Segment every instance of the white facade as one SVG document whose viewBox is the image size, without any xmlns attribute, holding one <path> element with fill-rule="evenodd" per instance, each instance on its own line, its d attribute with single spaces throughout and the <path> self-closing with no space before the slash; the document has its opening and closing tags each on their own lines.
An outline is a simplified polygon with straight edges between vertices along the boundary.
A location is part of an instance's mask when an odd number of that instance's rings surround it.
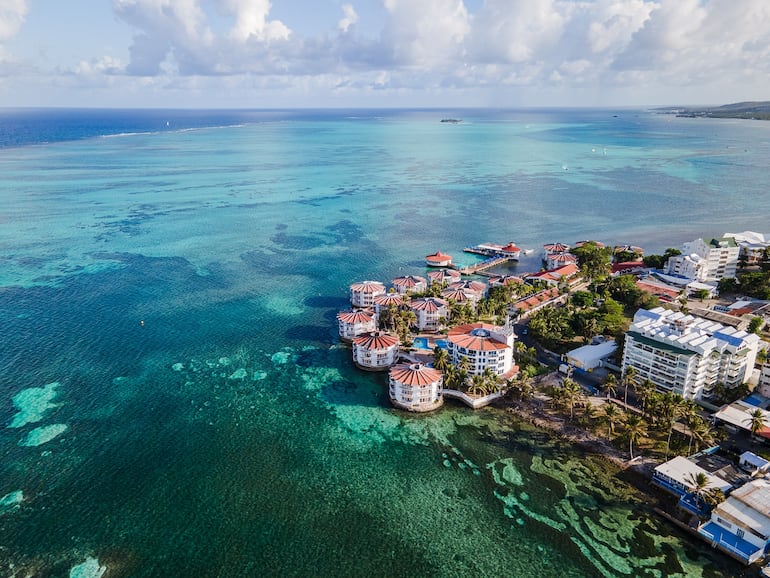
<svg viewBox="0 0 770 578">
<path fill-rule="evenodd" d="M 449 314 L 448 303 L 442 299 L 429 297 L 425 298 L 413 299 L 410 303 L 410 307 L 415 314 L 417 319 L 416 326 L 421 331 L 438 331 L 443 325 L 443 321 L 447 319 Z"/>
<path fill-rule="evenodd" d="M 687 399 L 710 398 L 716 384 L 721 383 L 728 388 L 735 387 L 747 381 L 751 375 L 758 348 L 759 336 L 714 322 L 658 307 L 652 310 L 641 309 L 635 314 L 633 322 L 626 335 L 622 369 L 624 374 L 628 367 L 635 367 L 638 381 L 650 379 L 659 391 L 676 393 Z"/>
<path fill-rule="evenodd" d="M 364 281 L 359 283 L 355 283 L 350 286 L 350 302 L 355 307 L 360 307 L 364 308 L 373 306 L 375 297 L 386 293 L 385 287 L 382 283 L 375 281 Z"/>
<path fill-rule="evenodd" d="M 719 239 L 712 239 L 708 244 L 702 239 L 697 239 L 691 242 L 683 244 L 682 255 L 670 257 L 666 265 L 666 273 L 680 275 L 687 278 L 703 282 L 717 282 L 723 278 L 735 277 L 740 249 L 733 238 L 724 237 Z"/>
<path fill-rule="evenodd" d="M 438 409 L 443 403 L 443 374 L 438 370 L 419 363 L 395 365 L 391 370 L 389 377 L 389 397 L 394 406 L 411 411 L 424 412 Z"/>
<path fill-rule="evenodd" d="M 604 360 L 614 354 L 617 349 L 617 345 L 614 340 L 607 340 L 599 343 L 589 344 L 570 351 L 564 355 L 563 360 L 568 364 L 572 366 L 585 371 L 589 371 L 601 366 Z"/>
<path fill-rule="evenodd" d="M 499 327 L 482 323 L 475 323 L 455 327 L 449 330 L 447 337 L 447 350 L 451 363 L 456 366 L 460 364 L 463 358 L 467 358 L 469 366 L 469 375 L 482 375 L 487 367 L 497 375 L 505 375 L 513 368 L 513 354 L 514 334 L 511 327 Z"/>
<path fill-rule="evenodd" d="M 739 247 L 741 257 L 745 258 L 749 265 L 754 265 L 759 263 L 763 260 L 765 251 L 770 245 L 770 234 L 763 234 L 751 231 L 745 231 L 741 233 L 726 233 L 722 236 L 728 238 L 733 238 Z"/>
<path fill-rule="evenodd" d="M 762 365 L 757 390 L 759 394 L 765 397 L 770 397 L 770 362 L 767 362 Z"/>
<path fill-rule="evenodd" d="M 352 349 L 353 361 L 359 368 L 371 371 L 380 371 L 388 368 L 396 362 L 399 350 L 399 342 L 398 338 L 387 333 L 379 331 L 374 331 L 361 335 L 355 338 L 352 343 Z"/>
<path fill-rule="evenodd" d="M 344 311 L 337 314 L 338 326 L 338 332 L 341 339 L 349 341 L 364 333 L 375 331 L 377 328 L 377 323 L 376 316 L 368 311 L 357 310 L 351 311 Z"/>
<path fill-rule="evenodd" d="M 762 558 L 770 543 L 770 479 L 758 478 L 734 490 L 725 500 L 713 509 L 710 521 L 699 529 L 699 533 L 718 545 L 741 557 L 746 564 L 750 564 Z"/>
<path fill-rule="evenodd" d="M 428 286 L 427 280 L 424 277 L 408 275 L 410 276 L 404 276 L 393 279 L 392 284 L 397 293 L 404 295 L 408 293 L 420 293 L 425 291 Z"/>
</svg>

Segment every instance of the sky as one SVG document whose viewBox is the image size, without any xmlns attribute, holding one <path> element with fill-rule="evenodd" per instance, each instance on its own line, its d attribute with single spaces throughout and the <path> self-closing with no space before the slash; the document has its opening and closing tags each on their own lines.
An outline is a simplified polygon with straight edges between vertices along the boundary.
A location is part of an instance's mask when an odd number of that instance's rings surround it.
<svg viewBox="0 0 770 578">
<path fill-rule="evenodd" d="M 157 107 L 196 108 L 625 106 L 721 104 L 747 100 L 770 100 L 770 0 L 272 0 L 0 0 L 0 106 Z"/>
</svg>

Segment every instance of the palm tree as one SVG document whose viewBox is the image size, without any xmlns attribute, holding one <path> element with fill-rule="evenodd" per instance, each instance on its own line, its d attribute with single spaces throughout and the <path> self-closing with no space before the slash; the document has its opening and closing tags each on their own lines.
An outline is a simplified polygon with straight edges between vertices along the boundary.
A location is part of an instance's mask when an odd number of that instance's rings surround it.
<svg viewBox="0 0 770 578">
<path fill-rule="evenodd" d="M 572 421 L 574 416 L 574 407 L 576 403 L 586 396 L 581 386 L 575 381 L 569 378 L 565 378 L 563 384 L 562 391 L 565 405 L 569 406 L 570 412 L 570 421 Z"/>
<path fill-rule="evenodd" d="M 606 379 L 604 383 L 604 388 L 607 393 L 607 397 L 608 399 L 613 396 L 617 393 L 617 379 L 614 374 L 609 374 Z"/>
<path fill-rule="evenodd" d="M 467 393 L 471 395 L 478 395 L 484 393 L 486 384 L 483 375 L 472 375 L 470 383 L 468 387 Z"/>
<path fill-rule="evenodd" d="M 485 384 L 485 388 L 489 394 L 490 393 L 499 389 L 499 383 L 500 379 L 498 375 L 490 367 L 486 367 L 482 374 Z"/>
<path fill-rule="evenodd" d="M 710 483 L 710 481 L 706 474 L 702 472 L 690 473 L 685 478 L 685 482 L 692 488 L 691 492 L 694 496 L 699 509 L 701 508 L 701 504 L 705 503 L 704 497 L 708 490 L 707 489 Z"/>
<path fill-rule="evenodd" d="M 635 379 L 637 372 L 636 368 L 632 366 L 627 366 L 622 379 L 624 387 L 624 403 L 627 407 L 628 386 L 630 385 L 635 386 Z"/>
<path fill-rule="evenodd" d="M 766 421 L 765 413 L 761 409 L 757 408 L 754 412 L 752 412 L 746 422 L 750 425 L 750 431 L 753 436 L 757 435 L 762 429 L 768 425 Z"/>
<path fill-rule="evenodd" d="M 433 350 L 433 367 L 443 373 L 447 368 L 450 364 L 447 350 L 444 349 L 436 345 Z"/>
<path fill-rule="evenodd" d="M 662 396 L 659 408 L 659 413 L 660 421 L 668 427 L 668 432 L 665 459 L 667 460 L 674 425 L 681 414 L 683 399 L 679 396 L 670 392 Z"/>
<path fill-rule="evenodd" d="M 656 390 L 654 383 L 648 378 L 647 378 L 638 386 L 637 391 L 642 403 L 642 410 L 645 415 L 647 412 L 647 407 L 649 402 Z"/>
<path fill-rule="evenodd" d="M 602 407 L 603 413 L 602 420 L 608 424 L 608 439 L 610 439 L 614 433 L 615 424 L 622 420 L 622 413 L 618 406 L 611 402 L 607 402 Z"/>
<path fill-rule="evenodd" d="M 635 414 L 630 414 L 626 420 L 625 436 L 629 439 L 629 445 L 630 459 L 634 460 L 633 449 L 635 443 L 636 443 L 647 434 L 646 424 L 642 418 Z"/>
<path fill-rule="evenodd" d="M 708 446 L 712 445 L 716 440 L 714 432 L 707 422 L 700 418 L 692 424 L 690 431 L 690 443 L 695 443 L 695 452 L 698 452 L 702 444 Z M 687 453 L 690 453 L 689 448 Z"/>
</svg>

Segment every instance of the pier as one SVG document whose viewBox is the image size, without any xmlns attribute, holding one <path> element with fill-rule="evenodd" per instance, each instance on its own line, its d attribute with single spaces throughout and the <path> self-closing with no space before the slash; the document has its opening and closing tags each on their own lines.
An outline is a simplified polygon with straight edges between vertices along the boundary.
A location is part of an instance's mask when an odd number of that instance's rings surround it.
<svg viewBox="0 0 770 578">
<path fill-rule="evenodd" d="M 460 267 L 453 264 L 448 267 L 458 271 L 464 275 L 472 275 L 478 272 L 506 263 L 511 260 L 516 260 L 506 256 L 497 256 L 495 257 L 491 257 L 485 260 L 475 264 L 463 267 Z"/>
</svg>

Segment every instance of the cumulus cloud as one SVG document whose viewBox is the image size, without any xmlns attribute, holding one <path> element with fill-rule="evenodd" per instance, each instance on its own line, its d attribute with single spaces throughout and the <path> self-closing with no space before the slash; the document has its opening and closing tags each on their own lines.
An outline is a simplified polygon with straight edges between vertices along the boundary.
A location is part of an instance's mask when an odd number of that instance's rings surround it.
<svg viewBox="0 0 770 578">
<path fill-rule="evenodd" d="M 507 86 L 621 86 L 631 83 L 667 86 L 711 82 L 715 78 L 737 82 L 766 77 L 770 68 L 770 2 L 763 0 L 488 0 L 481 3 L 464 0 L 379 0 L 381 10 L 360 12 L 350 3 L 342 4 L 342 16 L 330 29 L 303 36 L 292 31 L 290 19 L 285 22 L 272 17 L 270 0 L 113 0 L 115 14 L 135 31 L 127 63 L 99 64 L 99 57 L 84 60 L 82 71 L 149 76 L 224 76 L 241 79 L 250 75 L 282 80 L 305 88 L 312 77 L 325 89 L 412 90 Z M 6 0 L 0 15 L 0 44 L 17 30 L 28 5 L 24 0 Z M 370 18 L 374 14 L 385 18 L 376 27 Z M 12 16 L 3 18 L 3 9 Z"/>
<path fill-rule="evenodd" d="M 28 4 L 27 0 L 4 0 L 0 5 L 0 46 L 16 35 L 24 21 L 28 10 Z"/>
<path fill-rule="evenodd" d="M 358 15 L 355 10 L 353 6 L 349 4 L 344 4 L 342 7 L 344 15 L 342 19 L 338 23 L 338 28 L 343 32 L 347 32 L 350 27 L 355 24 L 358 20 Z"/>
</svg>

